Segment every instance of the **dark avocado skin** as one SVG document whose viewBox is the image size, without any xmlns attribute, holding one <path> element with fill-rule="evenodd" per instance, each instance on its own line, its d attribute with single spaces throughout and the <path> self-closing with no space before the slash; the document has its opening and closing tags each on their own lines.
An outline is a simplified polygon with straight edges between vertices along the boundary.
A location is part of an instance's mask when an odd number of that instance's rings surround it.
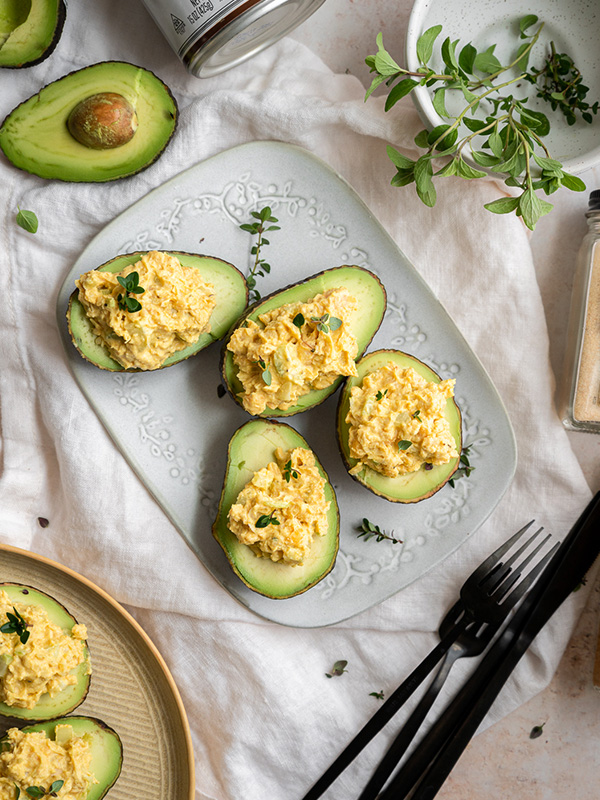
<svg viewBox="0 0 600 800">
<path fill-rule="evenodd" d="M 298 301 L 305 301 L 324 291 L 339 286 L 346 286 L 350 292 L 353 288 L 344 281 L 345 276 L 354 274 L 369 282 L 369 291 L 374 301 L 375 310 L 363 315 L 362 319 L 368 319 L 368 325 L 362 336 L 357 336 L 358 346 L 357 359 L 363 354 L 380 326 L 386 309 L 386 294 L 384 286 L 374 274 L 365 268 L 353 265 L 343 265 L 315 274 L 298 283 L 292 284 L 265 297 L 251 306 L 238 321 L 223 344 L 221 355 L 221 368 L 224 385 L 235 402 L 242 406 L 240 394 L 242 388 L 237 379 L 237 374 L 231 352 L 227 350 L 227 344 L 233 332 L 249 318 L 255 319 L 261 313 L 264 306 L 274 307 Z M 285 410 L 266 408 L 259 417 L 288 417 L 318 405 L 334 393 L 343 381 L 342 376 L 330 386 L 324 389 L 308 393 L 300 399 L 298 404 Z M 275 298 L 279 298 L 281 302 L 273 306 L 271 301 Z"/>
<path fill-rule="evenodd" d="M 288 424 L 272 420 L 254 419 L 241 426 L 234 434 L 229 444 L 226 472 L 216 520 L 213 525 L 213 535 L 221 546 L 235 574 L 252 590 L 274 600 L 286 599 L 304 592 L 326 577 L 335 564 L 339 543 L 339 512 L 335 492 L 326 472 L 315 454 L 317 466 L 325 482 L 325 494 L 330 503 L 328 514 L 329 528 L 327 534 L 314 537 L 311 552 L 304 565 L 294 566 L 273 562 L 267 558 L 258 558 L 246 544 L 241 544 L 227 526 L 227 515 L 237 496 L 255 472 L 274 460 L 274 450 L 278 446 L 285 450 L 300 447 L 310 449 L 303 437 Z"/>
<path fill-rule="evenodd" d="M 85 699 L 89 690 L 91 676 L 84 671 L 89 659 L 89 652 L 86 659 L 77 671 L 78 683 L 72 687 L 68 687 L 61 693 L 52 698 L 48 695 L 42 695 L 37 705 L 32 709 L 17 708 L 0 702 L 0 717 L 5 717 L 16 720 L 26 720 L 31 721 L 44 720 L 69 713 L 79 706 Z M 20 584 L 2 583 L 0 589 L 6 591 L 16 602 L 33 605 L 38 604 L 45 608 L 51 619 L 55 622 L 64 630 L 70 630 L 77 621 L 64 606 L 54 598 L 36 588 Z"/>
<path fill-rule="evenodd" d="M 147 168 L 159 158 L 174 134 L 178 119 L 178 105 L 169 88 L 151 71 L 123 61 L 108 61 L 96 63 L 70 73 L 47 85 L 34 95 L 15 107 L 6 117 L 0 127 L 0 147 L 7 159 L 20 169 L 43 178 L 72 182 L 108 182 L 130 176 Z M 113 92 L 123 95 L 134 107 L 138 121 L 137 131 L 129 143 L 106 150 L 96 150 L 79 143 L 68 131 L 67 120 L 72 109 L 84 99 L 101 92 Z"/>
<path fill-rule="evenodd" d="M 87 735 L 91 744 L 92 758 L 90 769 L 97 781 L 91 785 L 86 796 L 86 800 L 101 800 L 117 780 L 121 772 L 123 757 L 123 748 L 120 738 L 115 730 L 98 718 L 85 716 L 70 716 L 57 718 L 24 727 L 22 730 L 26 732 L 35 732 L 44 731 L 47 737 L 53 739 L 56 726 L 60 724 L 67 724 L 72 726 L 75 734 L 79 736 Z"/>
<path fill-rule="evenodd" d="M 414 473 L 395 479 L 386 479 L 368 467 L 359 473 L 350 476 L 375 494 L 391 502 L 406 503 L 414 503 L 429 498 L 443 487 L 450 479 L 459 466 L 459 458 L 455 458 L 447 465 L 434 466 L 429 472 L 422 468 Z M 372 363 L 372 369 L 367 369 L 368 373 L 390 360 L 395 361 L 402 366 L 411 366 L 428 380 L 440 380 L 439 376 L 429 367 L 415 357 L 397 350 L 382 349 L 366 354 L 357 364 L 359 378 L 348 378 L 339 396 L 337 415 L 337 432 L 338 444 L 344 465 L 348 471 L 357 463 L 349 456 L 348 429 L 345 419 L 348 409 L 351 388 L 363 381 L 360 376 L 361 366 Z M 446 414 L 455 440 L 458 453 L 460 454 L 462 445 L 461 412 L 454 400 L 448 401 Z"/>
<path fill-rule="evenodd" d="M 35 48 L 33 53 L 25 47 L 19 49 L 17 57 L 11 57 L 10 63 L 2 63 L 2 56 L 0 47 L 0 68 L 15 69 L 32 67 L 46 60 L 54 51 L 61 37 L 66 19 L 66 4 L 64 0 L 60 0 L 56 3 L 45 0 L 37 0 L 39 5 L 48 7 L 44 16 L 46 23 L 46 33 L 40 37 L 45 44 L 45 48 L 39 55 L 35 55 L 39 48 Z M 39 39 L 41 32 L 34 30 L 30 39 Z M 27 19 L 23 25 L 27 24 Z"/>
</svg>

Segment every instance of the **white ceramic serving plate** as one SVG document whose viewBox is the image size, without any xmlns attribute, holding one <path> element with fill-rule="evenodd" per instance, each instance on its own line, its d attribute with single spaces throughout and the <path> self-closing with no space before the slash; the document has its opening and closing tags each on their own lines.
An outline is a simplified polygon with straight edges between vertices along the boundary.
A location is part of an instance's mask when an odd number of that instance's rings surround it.
<svg viewBox="0 0 600 800">
<path fill-rule="evenodd" d="M 293 146 L 274 142 L 255 142 L 230 149 L 187 170 L 144 197 L 106 227 L 88 246 L 66 277 L 57 301 L 57 317 L 68 361 L 78 383 L 123 454 L 206 567 L 229 592 L 255 613 L 283 624 L 307 628 L 336 623 L 382 601 L 415 580 L 461 545 L 486 519 L 510 483 L 517 463 L 514 435 L 500 399 L 486 372 L 429 288 L 349 185 L 312 154 Z M 76 277 L 118 254 L 143 249 L 172 249 L 216 255 L 247 271 L 253 238 L 238 227 L 250 219 L 250 212 L 269 204 L 282 229 L 271 234 L 268 256 L 273 272 L 259 282 L 262 296 L 322 270 L 343 264 L 358 264 L 372 269 L 385 284 L 389 298 L 386 317 L 370 348 L 401 348 L 431 365 L 443 378 L 456 377 L 456 396 L 463 415 L 464 441 L 470 445 L 475 472 L 419 504 L 399 506 L 377 497 L 348 477 L 339 454 L 335 431 L 336 394 L 318 408 L 287 419 L 315 449 L 336 490 L 341 512 L 340 552 L 334 570 L 312 590 L 292 599 L 273 601 L 247 589 L 235 575 L 211 533 L 226 465 L 227 445 L 234 431 L 250 417 L 228 396 L 218 397 L 220 345 L 213 345 L 182 364 L 150 373 L 109 373 L 84 361 L 71 343 L 65 322 L 65 311 Z M 364 516 L 403 539 L 403 545 L 359 539 L 356 531 Z"/>
<path fill-rule="evenodd" d="M 596 0 L 534 0 L 524 5 L 521 0 L 477 0 L 476 4 L 469 0 L 416 0 L 410 16 L 406 39 L 406 57 L 408 70 L 416 70 L 419 65 L 416 54 L 416 44 L 421 33 L 439 23 L 443 27 L 434 49 L 433 65 L 438 69 L 442 64 L 439 47 L 445 38 L 460 39 L 457 50 L 471 41 L 480 52 L 497 43 L 495 54 L 503 64 L 511 61 L 519 45 L 519 20 L 529 14 L 537 15 L 544 28 L 532 52 L 530 65 L 541 67 L 550 41 L 555 43 L 557 51 L 569 54 L 583 75 L 584 84 L 590 88 L 586 100 L 591 104 L 600 99 L 600 61 L 598 57 L 598 43 L 600 39 L 600 6 Z M 578 119 L 575 125 L 569 126 L 560 111 L 553 112 L 548 103 L 534 96 L 534 86 L 524 82 L 517 90 L 509 88 L 518 97 L 531 96 L 527 106 L 541 111 L 550 119 L 551 129 L 544 141 L 552 156 L 560 161 L 568 172 L 580 173 L 600 163 L 600 114 L 595 116 L 591 125 Z M 426 87 L 417 87 L 411 94 L 425 125 L 430 129 L 449 120 L 439 116 L 433 107 L 430 92 Z M 486 116 L 486 108 L 482 105 L 474 116 Z M 452 113 L 452 105 L 447 103 L 448 110 Z M 465 107 L 462 95 L 460 108 Z"/>
</svg>

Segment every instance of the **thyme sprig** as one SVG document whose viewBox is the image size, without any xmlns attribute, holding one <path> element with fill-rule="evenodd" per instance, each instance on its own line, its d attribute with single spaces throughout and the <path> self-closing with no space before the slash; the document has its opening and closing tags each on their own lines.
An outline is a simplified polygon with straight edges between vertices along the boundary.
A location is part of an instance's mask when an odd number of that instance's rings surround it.
<svg viewBox="0 0 600 800">
<path fill-rule="evenodd" d="M 139 272 L 133 271 L 125 276 L 117 276 L 118 283 L 125 289 L 125 293 L 117 296 L 118 307 L 131 313 L 138 312 L 142 309 L 142 306 L 136 298 L 129 295 L 134 294 L 142 294 L 146 290 L 139 285 Z"/>
<path fill-rule="evenodd" d="M 291 459 L 285 463 L 283 471 L 283 475 L 286 482 L 289 483 L 291 478 L 298 479 L 300 473 L 295 469 L 293 468 Z"/>
<path fill-rule="evenodd" d="M 22 644 L 25 644 L 29 640 L 30 632 L 27 628 L 27 623 L 17 609 L 13 605 L 13 610 L 14 614 L 6 611 L 7 622 L 0 627 L 0 632 L 5 633 L 14 633 L 18 635 Z"/>
<path fill-rule="evenodd" d="M 459 466 L 452 477 L 449 481 L 450 486 L 454 488 L 456 480 L 466 477 L 469 477 L 475 467 L 470 464 L 470 449 L 471 445 L 463 447 L 459 461 Z"/>
<path fill-rule="evenodd" d="M 58 792 L 62 787 L 65 781 L 61 780 L 56 780 L 46 789 L 40 785 L 34 785 L 25 789 L 25 794 L 30 798 L 56 797 Z M 16 800 L 20 797 L 20 791 L 17 786 Z"/>
<path fill-rule="evenodd" d="M 267 515 L 264 514 L 259 516 L 255 524 L 256 528 L 265 528 L 269 525 L 280 525 L 280 521 L 275 517 L 275 509 Z"/>
<path fill-rule="evenodd" d="M 332 316 L 327 312 L 320 317 L 311 317 L 312 321 L 317 323 L 317 330 L 324 333 L 329 333 L 331 331 L 337 330 L 342 324 L 342 320 Z"/>
<path fill-rule="evenodd" d="M 367 518 L 363 518 L 361 525 L 358 528 L 359 532 L 357 537 L 362 538 L 366 541 L 376 536 L 376 541 L 379 542 L 386 540 L 390 541 L 395 544 L 401 544 L 402 540 L 391 535 L 381 530 L 379 526 L 370 522 Z"/>
<path fill-rule="evenodd" d="M 270 241 L 264 236 L 264 232 L 271 231 L 280 230 L 280 227 L 271 223 L 277 223 L 279 220 L 272 215 L 272 211 L 270 206 L 266 206 L 258 211 L 254 211 L 249 215 L 256 221 L 249 223 L 244 223 L 239 226 L 242 230 L 246 231 L 257 237 L 256 244 L 251 247 L 251 254 L 255 256 L 254 262 L 246 279 L 247 285 L 250 290 L 249 295 L 250 301 L 254 302 L 261 299 L 261 294 L 256 288 L 256 277 L 263 277 L 271 272 L 271 265 L 263 258 L 261 258 L 261 251 L 263 247 L 269 245 Z"/>
<path fill-rule="evenodd" d="M 418 86 L 432 88 L 432 104 L 439 116 L 450 120 L 437 126 L 431 131 L 423 130 L 415 137 L 415 144 L 425 152 L 414 161 L 388 145 L 387 152 L 397 171 L 390 182 L 395 186 L 404 186 L 414 182 L 418 196 L 426 206 L 433 207 L 437 201 L 433 177 L 456 176 L 469 180 L 484 177 L 487 173 L 470 165 L 463 157 L 467 154 L 477 165 L 506 176 L 505 185 L 521 189 L 520 195 L 500 198 L 484 205 L 489 211 L 499 214 L 515 212 L 530 230 L 554 206 L 537 196 L 536 191 L 542 189 L 547 196 L 562 186 L 573 191 L 584 191 L 586 187 L 580 179 L 564 171 L 560 162 L 552 157 L 543 140 L 550 130 L 550 121 L 546 115 L 527 106 L 527 100 L 502 91 L 523 81 L 536 84 L 538 96 L 550 103 L 552 109 L 562 111 L 570 125 L 575 121 L 575 112 L 580 110 L 583 121 L 591 122 L 599 103 L 591 105 L 584 100 L 588 91 L 569 55 L 556 53 L 554 45 L 542 69 L 528 68 L 529 58 L 543 28 L 543 23 L 532 31 L 539 19 L 532 13 L 520 20 L 519 28 L 522 41 L 510 63 L 503 65 L 494 53 L 495 44 L 480 53 L 470 42 L 458 50 L 459 40 L 445 39 L 441 45 L 442 72 L 437 71 L 430 65 L 435 43 L 442 30 L 442 25 L 431 26 L 417 40 L 418 70 L 410 71 L 399 66 L 384 47 L 381 33 L 376 38 L 378 52 L 365 58 L 375 76 L 364 100 L 383 82 L 390 88 L 385 105 L 386 112 Z M 452 91 L 460 93 L 466 104 L 455 116 L 446 109 L 447 95 Z M 480 108 L 486 111 L 484 119 L 471 116 Z M 433 163 L 442 158 L 444 162 L 436 172 Z"/>
</svg>

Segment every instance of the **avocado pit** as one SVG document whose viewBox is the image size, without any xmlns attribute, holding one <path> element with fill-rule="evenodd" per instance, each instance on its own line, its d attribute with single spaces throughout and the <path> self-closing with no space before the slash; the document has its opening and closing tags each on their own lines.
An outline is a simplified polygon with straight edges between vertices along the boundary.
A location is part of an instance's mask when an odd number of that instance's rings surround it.
<svg viewBox="0 0 600 800">
<path fill-rule="evenodd" d="M 78 103 L 70 113 L 67 122 L 68 129 L 73 138 L 86 147 L 96 150 L 103 150 L 112 149 L 123 146 L 133 138 L 138 126 L 138 119 L 134 108 L 128 100 L 120 94 L 111 92 L 102 92 L 88 97 Z"/>
</svg>

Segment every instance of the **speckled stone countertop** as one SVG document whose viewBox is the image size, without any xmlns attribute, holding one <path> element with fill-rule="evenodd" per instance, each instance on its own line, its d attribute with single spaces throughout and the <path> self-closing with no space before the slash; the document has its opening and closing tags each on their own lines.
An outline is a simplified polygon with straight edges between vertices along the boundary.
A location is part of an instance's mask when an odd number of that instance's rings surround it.
<svg viewBox="0 0 600 800">
<path fill-rule="evenodd" d="M 600 617 L 600 587 L 597 583 L 551 684 L 542 692 L 510 715 L 475 737 L 438 795 L 441 800 L 469 800 L 478 796 L 490 800 L 572 800 L 599 800 L 598 775 L 600 771 L 600 690 L 594 688 L 592 680 Z M 375 51 L 375 36 L 382 30 L 387 48 L 398 56 L 403 53 L 405 34 L 413 0 L 326 0 L 323 6 L 292 34 L 313 50 L 336 72 L 347 72 L 356 76 L 366 85 L 370 84 L 369 72 L 364 63 L 364 56 Z M 587 228 L 584 212 L 587 205 L 587 194 L 559 190 L 552 198 L 555 207 L 551 215 L 541 220 L 530 239 L 550 336 L 550 358 L 558 383 L 561 377 L 574 266 L 577 252 Z M 570 440 L 592 491 L 600 491 L 600 436 L 586 433 L 569 433 Z M 590 190 L 600 187 L 600 169 L 596 168 L 581 176 Z M 533 740 L 529 734 L 534 727 L 543 725 L 542 734 Z"/>
</svg>

